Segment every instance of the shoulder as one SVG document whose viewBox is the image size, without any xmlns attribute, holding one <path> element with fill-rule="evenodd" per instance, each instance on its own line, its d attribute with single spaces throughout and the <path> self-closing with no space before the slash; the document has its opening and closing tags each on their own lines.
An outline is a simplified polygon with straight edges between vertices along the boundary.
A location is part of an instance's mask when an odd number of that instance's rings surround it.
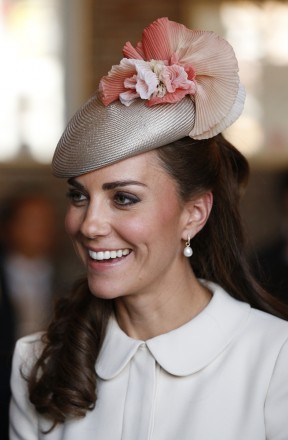
<svg viewBox="0 0 288 440">
<path fill-rule="evenodd" d="M 10 427 L 10 439 L 17 439 L 24 438 L 38 439 L 38 414 L 29 399 L 29 394 L 27 382 L 31 369 L 41 354 L 44 345 L 42 341 L 42 337 L 45 333 L 36 333 L 19 339 L 16 344 L 13 357 L 13 363 L 11 377 Z"/>
<path fill-rule="evenodd" d="M 236 307 L 243 308 L 243 304 L 247 306 L 247 312 L 246 319 L 243 323 L 243 325 L 236 338 L 237 343 L 243 348 L 245 347 L 246 352 L 250 360 L 255 359 L 262 359 L 263 363 L 269 360 L 273 363 L 277 361 L 280 352 L 287 352 L 288 342 L 288 322 L 271 314 L 254 308 L 236 299 L 232 299 Z M 286 364 L 288 367 L 288 357 L 286 357 Z"/>
<path fill-rule="evenodd" d="M 248 326 L 252 329 L 255 334 L 262 334 L 271 339 L 279 339 L 284 342 L 288 337 L 288 322 L 282 319 L 272 315 L 266 312 L 251 308 L 250 317 L 249 316 Z"/>
<path fill-rule="evenodd" d="M 234 298 L 219 286 L 209 282 L 208 286 L 214 295 L 213 302 L 213 307 L 209 308 L 213 314 L 214 321 L 217 321 L 220 327 L 228 329 L 228 333 L 235 342 L 242 343 L 253 350 L 252 346 L 258 351 L 257 347 L 263 350 L 267 350 L 270 354 L 279 352 L 282 346 L 288 339 L 288 322 L 266 312 L 258 310 L 250 306 L 249 304 Z"/>
<path fill-rule="evenodd" d="M 20 338 L 16 343 L 13 358 L 13 362 L 14 368 L 18 366 L 23 367 L 26 371 L 31 369 L 33 365 L 40 356 L 43 350 L 44 346 L 43 338 L 46 333 L 39 332 Z"/>
<path fill-rule="evenodd" d="M 17 340 L 15 348 L 15 352 L 16 351 L 23 353 L 28 352 L 31 354 L 31 352 L 38 352 L 43 346 L 43 338 L 46 334 L 43 332 L 38 332 L 27 336 L 25 336 Z"/>
<path fill-rule="evenodd" d="M 246 334 L 246 340 L 249 347 L 254 347 L 255 355 L 257 355 L 266 363 L 272 362 L 271 366 L 275 365 L 279 360 L 279 355 L 281 358 L 280 363 L 284 363 L 286 367 L 284 368 L 288 368 L 288 322 L 263 311 L 256 310 L 252 308 L 247 325 Z"/>
</svg>

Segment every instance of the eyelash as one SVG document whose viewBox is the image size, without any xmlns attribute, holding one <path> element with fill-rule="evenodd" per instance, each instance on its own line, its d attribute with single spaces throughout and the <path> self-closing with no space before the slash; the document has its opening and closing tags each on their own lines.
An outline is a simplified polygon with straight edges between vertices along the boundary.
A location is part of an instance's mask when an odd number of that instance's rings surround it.
<svg viewBox="0 0 288 440">
<path fill-rule="evenodd" d="M 140 200 L 139 198 L 131 194 L 123 192 L 118 192 L 114 195 L 113 199 L 116 205 L 123 207 L 130 206 L 135 204 L 139 202 Z M 120 198 L 128 200 L 128 202 L 119 202 L 119 200 Z M 117 200 L 118 198 L 118 202 Z"/>
<path fill-rule="evenodd" d="M 80 191 L 74 189 L 70 189 L 66 194 L 68 198 L 72 203 L 77 204 L 84 202 L 87 200 L 87 196 Z M 84 199 L 80 200 L 81 197 L 84 197 Z"/>
<path fill-rule="evenodd" d="M 123 192 L 118 192 L 114 194 L 113 199 L 114 203 L 118 206 L 123 207 L 127 207 L 135 204 L 139 202 L 141 200 L 136 196 Z M 74 189 L 70 189 L 66 194 L 71 203 L 76 204 L 80 204 L 84 202 L 88 199 L 88 196 L 87 196 L 80 191 Z M 122 198 L 122 203 L 120 200 Z M 125 200 L 124 202 L 123 200 L 124 198 Z"/>
</svg>

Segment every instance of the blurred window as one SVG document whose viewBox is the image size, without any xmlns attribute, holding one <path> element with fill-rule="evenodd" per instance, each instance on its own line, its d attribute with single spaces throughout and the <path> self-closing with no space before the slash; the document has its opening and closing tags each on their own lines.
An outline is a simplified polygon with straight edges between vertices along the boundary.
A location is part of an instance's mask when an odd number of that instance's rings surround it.
<svg viewBox="0 0 288 440">
<path fill-rule="evenodd" d="M 62 38 L 60 16 L 60 0 L 0 0 L 0 57 L 1 61 L 0 82 L 0 162 L 10 161 L 27 157 L 37 162 L 44 163 L 50 162 L 53 150 L 64 125 L 64 88 L 63 84 L 64 70 L 62 55 Z"/>
<path fill-rule="evenodd" d="M 239 61 L 240 75 L 241 81 L 245 86 L 247 94 L 244 112 L 240 119 L 226 132 L 226 136 L 245 154 L 259 162 L 264 162 L 283 164 L 283 159 L 288 162 L 288 126 L 287 122 L 288 106 L 288 89 L 287 85 L 288 71 L 288 1 L 263 1 L 259 2 L 247 1 L 227 1 L 211 2 L 188 3 L 191 27 L 215 31 L 226 38 L 232 45 Z"/>
</svg>

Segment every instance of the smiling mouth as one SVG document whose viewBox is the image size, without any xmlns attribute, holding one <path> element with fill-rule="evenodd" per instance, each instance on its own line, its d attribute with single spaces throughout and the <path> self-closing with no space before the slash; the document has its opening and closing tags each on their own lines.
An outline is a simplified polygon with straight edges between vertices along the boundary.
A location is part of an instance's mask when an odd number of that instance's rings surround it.
<svg viewBox="0 0 288 440">
<path fill-rule="evenodd" d="M 97 252 L 89 250 L 88 253 L 91 259 L 99 261 L 108 260 L 119 258 L 126 256 L 130 253 L 130 250 L 128 249 L 118 249 L 120 250 L 115 250 L 107 251 L 109 250 L 103 251 L 101 251 Z"/>
</svg>

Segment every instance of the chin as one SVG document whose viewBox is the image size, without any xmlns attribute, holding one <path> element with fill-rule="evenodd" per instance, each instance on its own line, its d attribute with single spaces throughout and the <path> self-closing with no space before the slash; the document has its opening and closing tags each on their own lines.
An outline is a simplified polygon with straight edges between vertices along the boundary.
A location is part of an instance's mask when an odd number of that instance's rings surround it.
<svg viewBox="0 0 288 440">
<path fill-rule="evenodd" d="M 98 286 L 94 284 L 96 283 L 91 282 L 90 283 L 88 278 L 88 284 L 91 294 L 98 298 L 103 299 L 112 300 L 118 297 L 122 296 L 122 293 L 116 291 L 114 287 L 110 286 Z"/>
</svg>

